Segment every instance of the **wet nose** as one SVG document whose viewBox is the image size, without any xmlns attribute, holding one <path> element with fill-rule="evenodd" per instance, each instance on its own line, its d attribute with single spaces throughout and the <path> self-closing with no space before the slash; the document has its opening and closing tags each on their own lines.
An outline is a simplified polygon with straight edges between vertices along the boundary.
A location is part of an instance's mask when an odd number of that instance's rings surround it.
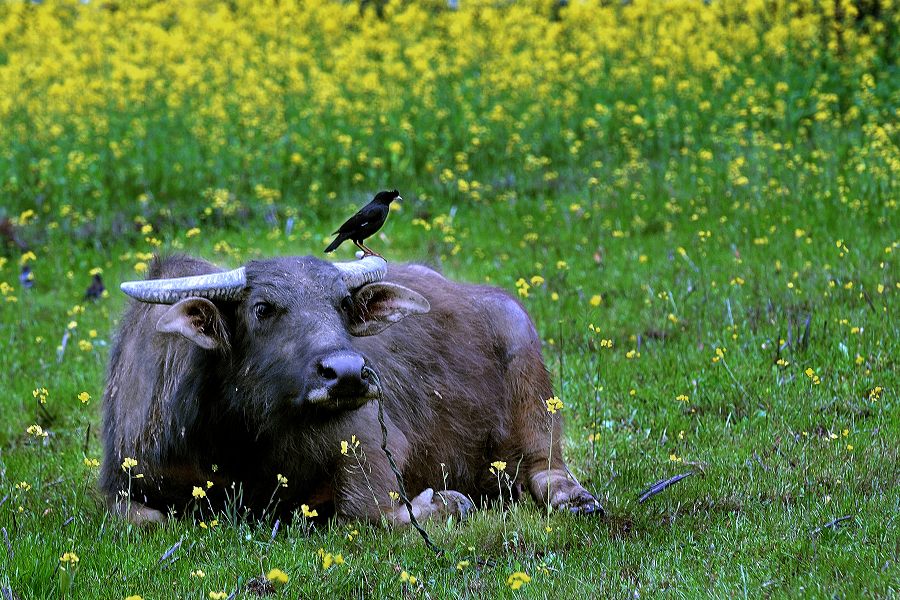
<svg viewBox="0 0 900 600">
<path fill-rule="evenodd" d="M 317 364 L 317 373 L 323 380 L 332 395 L 341 396 L 361 395 L 365 387 L 363 372 L 365 362 L 362 356 L 352 353 L 337 353 L 325 357 Z"/>
</svg>

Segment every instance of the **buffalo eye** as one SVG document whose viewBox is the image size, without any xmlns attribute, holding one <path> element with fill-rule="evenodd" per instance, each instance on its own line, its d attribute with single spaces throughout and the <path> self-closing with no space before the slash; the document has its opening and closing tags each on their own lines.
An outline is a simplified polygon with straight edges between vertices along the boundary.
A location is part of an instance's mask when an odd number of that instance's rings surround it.
<svg viewBox="0 0 900 600">
<path fill-rule="evenodd" d="M 341 299 L 340 306 L 341 310 L 346 314 L 350 314 L 353 308 L 353 303 L 351 295 L 346 295 Z"/>
<path fill-rule="evenodd" d="M 253 309 L 253 313 L 257 320 L 261 321 L 266 319 L 274 315 L 275 310 L 273 306 L 266 302 L 259 302 L 254 305 Z"/>
</svg>

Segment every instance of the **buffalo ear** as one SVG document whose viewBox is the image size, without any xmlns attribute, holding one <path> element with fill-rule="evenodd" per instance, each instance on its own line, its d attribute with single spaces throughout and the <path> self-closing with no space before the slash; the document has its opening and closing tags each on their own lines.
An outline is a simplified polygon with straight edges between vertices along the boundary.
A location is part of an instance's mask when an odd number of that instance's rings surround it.
<svg viewBox="0 0 900 600">
<path fill-rule="evenodd" d="M 180 335 L 204 349 L 210 350 L 227 348 L 228 344 L 227 331 L 218 308 L 209 300 L 197 297 L 192 297 L 181 300 L 173 305 L 159 320 L 156 327 L 157 331 L 164 333 L 175 333 Z"/>
<path fill-rule="evenodd" d="M 427 313 L 430 309 L 430 305 L 426 298 L 414 291 L 401 285 L 389 283 L 371 283 L 356 290 L 353 295 L 353 308 L 350 317 L 349 332 L 353 335 L 358 337 L 374 335 L 410 315 Z"/>
</svg>

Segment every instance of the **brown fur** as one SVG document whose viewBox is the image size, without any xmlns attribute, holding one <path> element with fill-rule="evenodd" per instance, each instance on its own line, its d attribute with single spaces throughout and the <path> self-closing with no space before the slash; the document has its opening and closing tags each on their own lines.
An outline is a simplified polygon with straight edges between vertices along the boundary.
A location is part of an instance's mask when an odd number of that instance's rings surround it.
<svg viewBox="0 0 900 600">
<path fill-rule="evenodd" d="M 388 495 L 398 487 L 383 452 L 375 401 L 354 409 L 328 411 L 284 399 L 285 392 L 303 384 L 309 361 L 329 350 L 344 349 L 362 354 L 383 383 L 389 442 L 420 516 L 467 510 L 463 494 L 479 500 L 498 496 L 497 478 L 489 470 L 491 461 L 506 460 L 508 473 L 528 488 L 537 502 L 580 512 L 602 511 L 594 498 L 569 476 L 562 457 L 560 417 L 545 410 L 553 389 L 541 355 L 539 338 L 523 306 L 499 289 L 451 282 L 428 268 L 415 265 L 390 265 L 387 280 L 420 293 L 431 305 L 429 314 L 410 316 L 372 337 L 352 338 L 335 307 L 347 292 L 331 265 L 313 258 L 282 258 L 248 263 L 248 288 L 237 303 L 216 303 L 221 315 L 215 323 L 223 344 L 208 352 L 177 335 L 157 333 L 154 326 L 170 307 L 132 303 L 126 313 L 111 357 L 104 403 L 106 452 L 100 485 L 120 513 L 137 522 L 159 520 L 145 509 L 182 511 L 190 503 L 192 486 L 215 482 L 207 492 L 211 500 L 223 503 L 233 481 L 243 488 L 242 507 L 259 514 L 266 509 L 274 491 L 282 512 L 308 503 L 324 515 L 409 521 Z M 183 276 L 216 270 L 208 263 L 185 256 L 154 263 L 150 278 Z M 266 330 L 253 323 L 247 307 L 262 296 L 284 308 L 276 329 Z M 340 441 L 360 440 L 356 454 L 341 455 Z M 139 461 L 130 478 L 120 465 L 126 456 Z M 277 487 L 278 473 L 288 478 L 288 487 Z M 449 493 L 431 496 L 429 488 Z"/>
</svg>

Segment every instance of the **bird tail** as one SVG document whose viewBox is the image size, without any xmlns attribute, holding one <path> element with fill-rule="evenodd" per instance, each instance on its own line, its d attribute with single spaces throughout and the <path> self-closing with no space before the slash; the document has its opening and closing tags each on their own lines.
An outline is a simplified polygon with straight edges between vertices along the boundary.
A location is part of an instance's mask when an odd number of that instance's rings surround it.
<svg viewBox="0 0 900 600">
<path fill-rule="evenodd" d="M 338 235 L 338 237 L 330 243 L 328 247 L 324 251 L 325 253 L 329 253 L 334 251 L 340 244 L 344 242 L 347 238 L 342 235 Z"/>
</svg>

